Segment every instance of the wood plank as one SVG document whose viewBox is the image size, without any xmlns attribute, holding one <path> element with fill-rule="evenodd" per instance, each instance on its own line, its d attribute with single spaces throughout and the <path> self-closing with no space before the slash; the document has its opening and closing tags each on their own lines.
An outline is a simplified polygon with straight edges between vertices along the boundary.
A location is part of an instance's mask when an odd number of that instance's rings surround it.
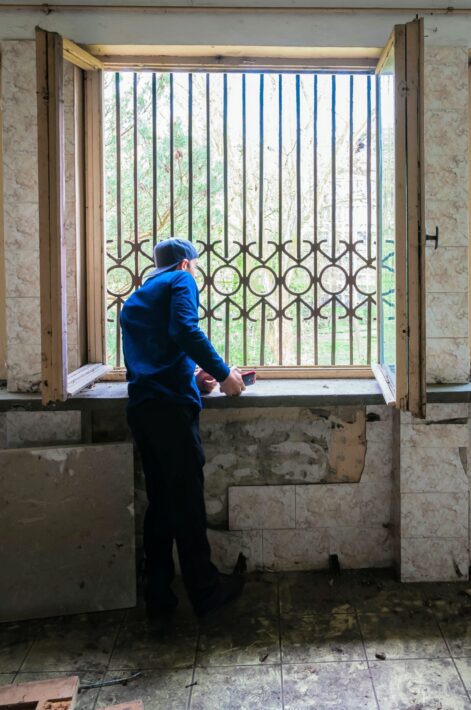
<svg viewBox="0 0 471 710">
<path fill-rule="evenodd" d="M 423 44 L 423 21 L 418 20 L 406 24 L 407 88 L 406 110 L 407 140 L 407 260 L 408 288 L 407 292 L 409 329 L 408 348 L 408 409 L 415 417 L 424 417 L 426 400 L 425 375 L 425 253 L 424 245 L 425 239 L 423 158 Z"/>
<path fill-rule="evenodd" d="M 7 369 L 6 365 L 7 359 L 7 343 L 6 320 L 6 294 L 5 271 L 4 237 L 3 208 L 3 160 L 0 160 L 0 380 L 6 380 L 7 376 Z M 0 101 L 0 157 L 3 157 L 2 109 Z M 1 88 L 1 72 L 0 75 L 0 96 L 2 95 Z"/>
<path fill-rule="evenodd" d="M 101 60 L 69 39 L 63 38 L 63 53 L 64 59 L 75 65 L 77 67 L 86 70 L 101 70 L 104 68 Z"/>
<path fill-rule="evenodd" d="M 87 314 L 86 291 L 86 250 L 85 209 L 85 168 L 84 153 L 85 147 L 84 124 L 84 72 L 75 66 L 74 71 L 74 109 L 75 153 L 75 219 L 76 223 L 77 267 L 77 321 L 79 356 L 79 364 L 84 366 L 87 362 Z"/>
<path fill-rule="evenodd" d="M 384 397 L 386 405 L 391 406 L 396 406 L 396 398 L 394 393 L 389 382 L 385 376 L 381 365 L 377 364 L 372 366 L 372 371 Z"/>
<path fill-rule="evenodd" d="M 106 362 L 105 336 L 105 270 L 104 239 L 104 192 L 103 169 L 103 107 L 102 103 L 103 85 L 103 71 L 86 71 L 85 76 L 85 206 L 87 273 L 87 304 L 88 362 Z"/>
<path fill-rule="evenodd" d="M 155 55 L 107 55 L 101 56 L 104 69 L 111 71 L 136 70 L 143 71 L 205 71 L 209 72 L 232 71 L 236 72 L 245 71 L 313 71 L 317 70 L 326 71 L 339 71 L 360 72 L 371 71 L 375 68 L 376 60 L 368 57 L 362 57 L 354 59 L 332 58 L 284 58 L 253 56 L 242 56 L 238 57 L 230 56 L 179 56 L 159 55 L 157 47 Z"/>
<path fill-rule="evenodd" d="M 65 288 L 65 247 L 63 221 L 64 201 L 64 140 L 62 39 L 55 33 L 49 33 L 36 28 L 37 62 L 38 130 L 39 223 L 40 255 L 41 344 L 42 356 L 42 392 L 43 404 L 53 401 L 63 401 L 66 397 L 66 370 L 67 366 Z"/>
<path fill-rule="evenodd" d="M 99 363 L 95 363 L 91 364 L 88 364 L 81 367 L 68 375 L 67 384 L 67 392 L 69 396 L 73 396 L 105 375 L 112 369 L 110 366 Z"/>
<path fill-rule="evenodd" d="M 407 300 L 407 225 L 406 216 L 407 212 L 406 155 L 406 58 L 405 25 L 396 25 L 395 30 L 395 167 L 395 203 L 396 263 L 396 388 L 395 397 L 397 406 L 407 410 L 408 394 L 407 359 L 408 333 Z"/>
<path fill-rule="evenodd" d="M 29 682 L 21 684 L 0 686 L 0 708 L 8 708 L 8 710 L 12 710 L 16 707 L 20 710 L 26 706 L 31 706 L 38 710 L 42 709 L 45 710 L 53 702 L 52 709 L 62 710 L 59 704 L 60 702 L 64 710 L 71 710 L 75 709 L 80 679 L 76 676 L 70 677 Z"/>
<path fill-rule="evenodd" d="M 272 367 L 267 366 L 251 368 L 248 367 L 240 368 L 246 371 L 250 369 L 255 369 L 257 374 L 257 380 L 286 379 L 373 379 L 373 374 L 370 366 L 358 367 L 304 367 L 294 368 Z M 126 372 L 124 368 L 111 368 L 104 376 L 100 377 L 101 381 L 126 381 Z"/>
</svg>

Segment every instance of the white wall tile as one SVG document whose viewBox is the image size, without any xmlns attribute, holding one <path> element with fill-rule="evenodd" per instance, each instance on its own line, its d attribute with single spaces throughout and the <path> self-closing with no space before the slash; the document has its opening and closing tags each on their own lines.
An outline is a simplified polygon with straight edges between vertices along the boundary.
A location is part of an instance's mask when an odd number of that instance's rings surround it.
<svg viewBox="0 0 471 710">
<path fill-rule="evenodd" d="M 401 535 L 405 538 L 423 537 L 432 538 L 468 538 L 468 496 L 460 493 L 402 493 L 401 498 Z"/>
<path fill-rule="evenodd" d="M 244 486 L 228 487 L 229 530 L 266 529 L 282 529 L 295 527 L 295 497 L 294 486 L 288 485 L 284 486 Z"/>
<path fill-rule="evenodd" d="M 263 546 L 263 566 L 274 571 L 288 571 L 301 570 L 324 569 L 328 566 L 329 546 L 329 538 L 327 530 L 266 530 L 262 532 Z"/>
<path fill-rule="evenodd" d="M 449 539 L 419 538 L 409 539 L 402 537 L 400 545 L 401 566 L 400 573 L 401 581 L 405 582 L 448 581 L 462 581 L 468 579 L 469 555 L 467 538 Z"/>
</svg>

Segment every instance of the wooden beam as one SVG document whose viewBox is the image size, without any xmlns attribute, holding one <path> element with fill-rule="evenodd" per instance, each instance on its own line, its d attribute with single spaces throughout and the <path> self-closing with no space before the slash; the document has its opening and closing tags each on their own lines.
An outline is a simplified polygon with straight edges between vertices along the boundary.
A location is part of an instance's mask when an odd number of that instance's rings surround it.
<svg viewBox="0 0 471 710">
<path fill-rule="evenodd" d="M 39 209 L 40 271 L 41 329 L 42 373 L 42 395 L 43 403 L 66 400 L 66 371 L 67 365 L 65 287 L 65 249 L 63 219 L 64 187 L 64 128 L 63 105 L 63 55 L 62 40 L 59 35 L 36 27 L 37 72 L 38 141 Z"/>
<path fill-rule="evenodd" d="M 64 59 L 68 61 L 81 69 L 93 71 L 103 69 L 103 63 L 96 57 L 70 40 L 65 38 L 63 40 L 63 53 Z"/>
<path fill-rule="evenodd" d="M 0 380 L 6 380 L 7 376 L 7 370 L 6 366 L 7 358 L 7 344 L 6 321 L 6 294 L 5 271 L 4 236 L 4 228 L 3 217 L 4 213 L 3 206 L 3 158 L 2 113 L 1 102 L 0 105 Z M 0 97 L 1 95 L 1 74 L 0 76 Z"/>
<path fill-rule="evenodd" d="M 74 396 L 83 389 L 98 380 L 103 378 L 112 368 L 110 366 L 99 363 L 95 363 L 91 364 L 88 364 L 81 367 L 68 375 L 67 386 L 67 391 L 69 396 Z"/>
<path fill-rule="evenodd" d="M 111 71 L 197 71 L 212 72 L 229 71 L 238 72 L 242 71 L 303 72 L 321 71 L 328 72 L 344 70 L 352 72 L 358 72 L 373 71 L 376 65 L 375 58 L 362 57 L 354 59 L 334 58 L 314 58 L 310 59 L 296 58 L 245 56 L 240 57 L 226 56 L 179 56 L 159 55 L 157 46 L 155 56 L 145 55 L 103 55 L 101 58 L 105 69 Z"/>
<path fill-rule="evenodd" d="M 104 235 L 104 191 L 103 168 L 103 71 L 86 71 L 85 76 L 85 221 L 86 241 L 87 299 L 88 361 L 94 363 L 106 361 L 105 337 L 105 276 Z"/>
<path fill-rule="evenodd" d="M 273 367 L 265 366 L 253 368 L 245 367 L 241 370 L 256 369 L 257 376 L 257 380 L 285 379 L 373 379 L 374 375 L 370 366 L 358 367 L 298 367 L 293 368 L 285 367 Z M 114 368 L 99 378 L 103 381 L 125 381 L 126 377 L 126 373 L 124 368 Z"/>
<path fill-rule="evenodd" d="M 407 66 L 406 71 L 407 93 L 406 103 L 407 147 L 407 268 L 408 358 L 408 410 L 416 417 L 424 418 L 426 402 L 425 369 L 425 225 L 424 206 L 425 202 L 423 165 L 424 159 L 423 134 L 424 120 L 423 93 L 423 20 L 416 20 L 406 24 L 406 48 Z"/>
<path fill-rule="evenodd" d="M 408 343 L 407 284 L 407 200 L 406 155 L 406 58 L 405 25 L 397 25 L 395 29 L 395 180 L 395 199 L 396 271 L 395 277 L 396 297 L 396 385 L 395 399 L 398 407 L 402 409 L 408 409 L 408 355 L 407 351 Z"/>
</svg>

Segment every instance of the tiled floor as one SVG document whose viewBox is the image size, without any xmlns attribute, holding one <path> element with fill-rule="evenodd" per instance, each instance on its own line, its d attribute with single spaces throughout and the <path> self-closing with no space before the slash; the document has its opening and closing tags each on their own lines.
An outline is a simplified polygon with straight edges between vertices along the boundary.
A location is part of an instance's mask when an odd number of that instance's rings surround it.
<svg viewBox="0 0 471 710">
<path fill-rule="evenodd" d="M 81 691 L 78 709 L 97 710 L 111 704 L 142 697 L 146 710 L 196 709 L 201 710 L 261 709 L 370 710 L 471 710 L 471 599 L 466 593 L 471 584 L 399 585 L 388 571 L 346 573 L 334 578 L 322 573 L 262 574 L 249 576 L 243 597 L 231 607 L 198 625 L 183 594 L 173 626 L 164 630 L 147 622 L 142 609 L 0 625 L 0 683 L 22 682 L 65 674 L 78 674 L 82 684 L 122 678 L 140 669 L 142 676 L 126 683 Z"/>
</svg>

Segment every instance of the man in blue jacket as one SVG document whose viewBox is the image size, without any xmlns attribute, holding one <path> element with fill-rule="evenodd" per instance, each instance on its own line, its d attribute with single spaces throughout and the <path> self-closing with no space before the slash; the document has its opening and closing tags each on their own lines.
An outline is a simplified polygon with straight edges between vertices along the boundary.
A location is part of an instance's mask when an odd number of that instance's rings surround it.
<svg viewBox="0 0 471 710">
<path fill-rule="evenodd" d="M 174 539 L 177 546 L 183 580 L 196 613 L 203 614 L 219 607 L 242 593 L 243 581 L 239 576 L 221 576 L 212 562 L 209 543 L 207 538 L 203 470 L 205 460 L 199 433 L 200 391 L 209 392 L 219 383 L 222 392 L 230 396 L 240 395 L 245 388 L 239 369 L 227 366 L 198 325 L 199 296 L 195 278 L 198 254 L 192 243 L 184 239 L 171 238 L 157 244 L 154 250 L 155 268 L 143 285 L 128 298 L 121 311 L 121 323 L 129 396 L 127 415 L 129 424 L 142 459 L 149 504 L 144 521 L 144 545 L 147 577 L 146 600 L 148 614 L 153 615 L 170 612 L 176 607 L 178 600 L 171 588 L 175 572 L 172 552 Z M 195 364 L 202 368 L 195 377 Z"/>
</svg>

